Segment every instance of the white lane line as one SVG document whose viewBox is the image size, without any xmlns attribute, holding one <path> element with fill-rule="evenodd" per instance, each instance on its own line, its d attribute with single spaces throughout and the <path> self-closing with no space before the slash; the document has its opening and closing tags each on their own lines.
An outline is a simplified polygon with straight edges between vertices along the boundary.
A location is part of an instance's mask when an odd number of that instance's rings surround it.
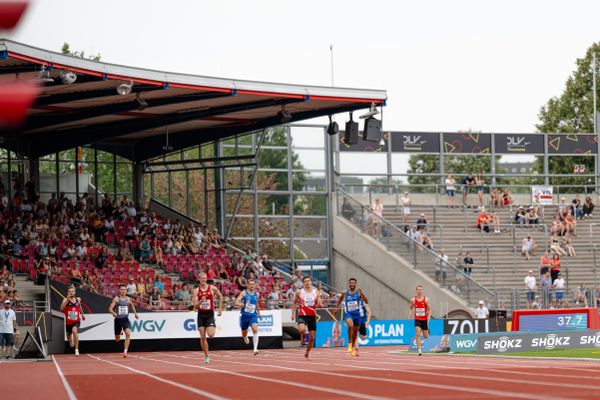
<svg viewBox="0 0 600 400">
<path fill-rule="evenodd" d="M 69 400 L 77 400 L 77 398 L 63 373 L 61 368 L 56 360 L 54 355 L 53 354 L 52 359 L 56 368 L 60 378 L 67 393 Z"/>
<path fill-rule="evenodd" d="M 293 382 L 250 375 L 242 373 L 201 366 L 193 364 L 181 363 L 157 359 L 153 359 L 145 357 L 136 357 L 144 360 L 160 362 L 176 365 L 185 366 L 216 372 L 237 376 L 252 379 L 291 386 L 302 388 L 306 391 L 311 390 L 318 391 L 340 395 L 346 397 L 353 397 L 358 399 L 387 400 L 390 398 L 385 397 L 375 396 L 363 393 L 355 392 L 347 390 L 341 390 L 310 384 L 304 384 Z M 179 356 L 161 353 L 171 357 L 176 357 L 189 359 L 192 357 Z M 224 362 L 230 362 L 232 361 L 220 360 Z"/>
<path fill-rule="evenodd" d="M 229 400 L 228 398 L 222 397 L 212 393 L 208 392 L 189 386 L 170 380 L 162 378 L 144 371 L 138 370 L 134 368 L 117 363 L 88 354 L 88 356 L 97 360 L 121 367 L 131 371 L 148 377 L 156 380 L 188 391 L 207 398 L 215 400 Z"/>
<path fill-rule="evenodd" d="M 268 364 L 263 364 L 225 360 L 221 360 L 221 362 L 250 365 L 256 367 L 269 367 L 279 369 L 323 375 L 337 376 L 347 378 L 383 382 L 413 386 L 471 393 L 484 394 L 501 397 L 510 397 L 534 400 L 539 400 L 539 394 L 530 394 L 489 389 L 465 387 L 466 386 L 455 386 L 424 382 L 418 382 L 410 380 L 396 379 L 377 377 L 368 377 L 352 374 L 354 375 L 326 371 L 302 369 L 279 366 Z M 543 397 L 548 400 L 572 400 L 568 398 L 545 396 Z M 173 356 L 171 357 L 192 358 L 184 356 Z M 347 368 L 350 365 L 340 365 Z M 459 378 L 466 378 L 460 374 Z M 380 369 L 380 371 L 389 371 Z M 272 360 L 275 361 L 282 361 L 280 360 Z M 470 380 L 472 377 L 468 377 Z"/>
</svg>

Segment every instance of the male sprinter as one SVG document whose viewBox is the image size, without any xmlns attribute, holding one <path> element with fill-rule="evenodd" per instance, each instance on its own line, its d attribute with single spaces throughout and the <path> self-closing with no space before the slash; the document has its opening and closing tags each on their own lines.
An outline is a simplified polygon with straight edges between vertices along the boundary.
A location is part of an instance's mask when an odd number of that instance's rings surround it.
<svg viewBox="0 0 600 400">
<path fill-rule="evenodd" d="M 76 291 L 75 286 L 70 286 L 68 289 L 67 297 L 63 300 L 60 309 L 65 314 L 65 326 L 68 340 L 71 347 L 74 347 L 75 355 L 79 357 L 78 343 L 79 345 L 78 330 L 80 326 L 80 321 L 86 319 L 81 306 L 81 300 L 79 297 L 75 297 Z"/>
<path fill-rule="evenodd" d="M 357 355 L 355 347 L 358 335 L 358 330 L 361 324 L 360 317 L 360 306 L 359 304 L 361 300 L 366 300 L 361 288 L 356 287 L 357 281 L 355 278 L 350 278 L 348 289 L 342 292 L 341 296 L 339 298 L 335 309 L 334 310 L 334 315 L 337 316 L 337 309 L 342 302 L 344 302 L 344 306 L 346 313 L 346 322 L 348 329 L 348 351 L 353 356 Z"/>
<path fill-rule="evenodd" d="M 223 307 L 223 297 L 220 291 L 215 287 L 207 283 L 207 274 L 203 272 L 198 274 L 199 286 L 194 291 L 193 299 L 194 303 L 194 309 L 198 310 L 197 324 L 201 340 L 201 346 L 205 356 L 205 363 L 209 364 L 210 360 L 208 350 L 209 350 L 207 336 L 211 338 L 215 335 L 216 326 L 214 313 L 215 307 L 215 297 L 219 302 L 218 316 L 221 316 Z"/>
<path fill-rule="evenodd" d="M 367 329 L 369 325 L 371 317 L 371 311 L 369 305 L 365 300 L 360 300 L 359 305 L 360 309 L 360 321 L 361 323 L 359 327 L 358 332 L 360 339 L 364 341 L 367 337 Z M 356 355 L 359 356 L 358 350 L 359 344 L 358 339 L 355 344 Z"/>
<path fill-rule="evenodd" d="M 125 340 L 123 358 L 127 357 L 131 336 L 131 327 L 129 319 L 129 313 L 130 307 L 135 316 L 135 318 L 139 320 L 139 316 L 131 299 L 126 295 L 127 289 L 126 285 L 122 284 L 119 287 L 119 296 L 115 297 L 111 303 L 108 311 L 114 318 L 114 326 L 115 340 L 118 344 L 122 333 L 125 333 Z"/>
<path fill-rule="evenodd" d="M 306 360 L 310 360 L 309 354 L 314 344 L 316 333 L 316 308 L 322 307 L 321 300 L 316 289 L 312 287 L 312 279 L 308 276 L 306 276 L 302 279 L 303 287 L 296 292 L 292 305 L 291 316 L 292 320 L 294 320 L 296 315 L 296 305 L 299 301 L 299 306 L 297 323 L 301 341 L 308 329 L 309 339 L 305 355 Z"/>
<path fill-rule="evenodd" d="M 410 319 L 414 308 L 414 318 L 417 347 L 418 347 L 418 355 L 422 356 L 422 350 L 421 335 L 426 339 L 429 335 L 429 330 L 428 328 L 431 311 L 428 299 L 423 294 L 423 285 L 416 285 L 416 296 L 412 299 L 411 299 L 408 318 Z"/>
<path fill-rule="evenodd" d="M 247 283 L 248 284 L 247 289 L 241 292 L 237 298 L 235 303 L 241 310 L 240 321 L 240 325 L 242 332 L 242 336 L 245 344 L 249 344 L 248 333 L 248 327 L 251 327 L 253 334 L 253 343 L 254 355 L 258 354 L 259 335 L 258 330 L 258 317 L 260 316 L 259 303 L 259 295 L 255 290 L 255 279 L 249 279 Z"/>
</svg>

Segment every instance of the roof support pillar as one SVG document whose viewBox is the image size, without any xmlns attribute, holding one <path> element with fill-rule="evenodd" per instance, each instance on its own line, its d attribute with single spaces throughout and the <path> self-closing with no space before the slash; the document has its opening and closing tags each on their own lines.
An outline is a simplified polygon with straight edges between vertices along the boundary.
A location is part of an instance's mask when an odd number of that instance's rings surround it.
<svg viewBox="0 0 600 400">
<path fill-rule="evenodd" d="M 143 164 L 139 162 L 134 162 L 133 167 L 133 200 L 136 205 L 141 208 L 144 208 L 145 201 L 144 196 L 144 171 Z"/>
</svg>

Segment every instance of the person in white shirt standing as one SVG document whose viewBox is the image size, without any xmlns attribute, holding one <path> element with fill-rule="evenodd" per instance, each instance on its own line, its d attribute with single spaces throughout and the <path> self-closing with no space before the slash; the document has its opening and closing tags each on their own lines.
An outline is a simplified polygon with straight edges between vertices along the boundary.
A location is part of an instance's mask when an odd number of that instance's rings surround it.
<svg viewBox="0 0 600 400">
<path fill-rule="evenodd" d="M 565 281 L 562 277 L 560 272 L 558 272 L 557 277 L 554 281 L 552 286 L 555 290 L 555 294 L 557 302 L 560 304 L 564 296 Z"/>
<path fill-rule="evenodd" d="M 484 305 L 484 301 L 482 299 L 479 303 L 478 308 L 476 308 L 476 318 L 479 319 L 485 319 L 489 318 L 489 312 L 488 308 Z"/>
<path fill-rule="evenodd" d="M 531 308 L 532 303 L 535 299 L 536 289 L 537 289 L 536 284 L 536 280 L 534 276 L 533 275 L 533 271 L 529 269 L 528 275 L 524 278 L 525 287 L 527 290 L 527 300 L 528 308 Z"/>
<path fill-rule="evenodd" d="M 448 203 L 449 207 L 454 207 L 454 202 L 456 189 L 455 185 L 456 181 L 455 180 L 451 174 L 449 174 L 447 178 L 445 180 L 446 191 L 448 196 Z"/>
<path fill-rule="evenodd" d="M 0 317 L 0 346 L 4 347 L 5 353 L 5 358 L 9 360 L 12 351 L 13 343 L 14 333 L 17 328 L 16 320 L 16 316 L 15 312 L 11 308 L 11 300 L 5 300 L 4 304 L 4 308 Z"/>
<path fill-rule="evenodd" d="M 403 218 L 403 223 L 406 224 L 410 216 L 411 210 L 410 212 L 411 200 L 408 192 L 405 192 L 403 197 L 401 197 L 400 201 L 403 208 L 403 214 L 404 220 Z"/>
</svg>

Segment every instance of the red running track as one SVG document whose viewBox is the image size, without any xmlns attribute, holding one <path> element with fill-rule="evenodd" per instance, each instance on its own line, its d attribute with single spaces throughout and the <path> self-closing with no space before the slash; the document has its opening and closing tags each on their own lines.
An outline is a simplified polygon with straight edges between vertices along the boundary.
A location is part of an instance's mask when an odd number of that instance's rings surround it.
<svg viewBox="0 0 600 400">
<path fill-rule="evenodd" d="M 125 360 L 119 354 L 59 355 L 51 362 L 1 362 L 4 395 L 8 398 L 77 399 L 135 398 L 140 399 L 275 399 L 387 399 L 391 398 L 412 399 L 546 399 L 550 400 L 573 399 L 600 399 L 600 362 L 471 357 L 427 354 L 423 356 L 390 353 L 394 348 L 381 348 L 362 348 L 360 357 L 351 357 L 342 349 L 316 349 L 313 353 L 311 362 L 304 360 L 302 349 L 264 350 L 257 357 L 246 351 L 220 351 L 211 353 L 211 364 L 204 364 L 202 355 L 198 352 L 177 352 L 131 353 Z"/>
</svg>

